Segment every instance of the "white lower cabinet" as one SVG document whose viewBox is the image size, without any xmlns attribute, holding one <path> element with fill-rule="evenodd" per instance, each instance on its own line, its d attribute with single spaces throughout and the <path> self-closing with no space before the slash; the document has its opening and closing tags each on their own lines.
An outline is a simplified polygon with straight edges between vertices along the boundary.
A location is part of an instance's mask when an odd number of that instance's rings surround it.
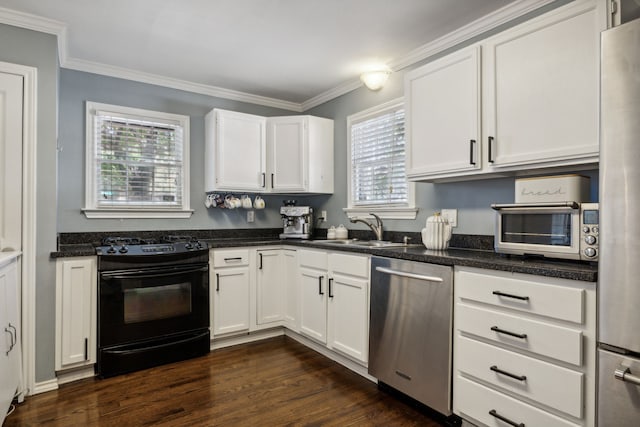
<svg viewBox="0 0 640 427">
<path fill-rule="evenodd" d="M 493 426 L 513 425 L 576 426 L 593 426 L 595 421 L 595 353 L 596 349 L 595 322 L 595 283 L 463 267 L 456 267 L 454 279 L 455 286 L 454 327 L 454 412 L 472 422 Z"/>
<path fill-rule="evenodd" d="M 230 250 L 224 249 L 211 251 L 210 289 L 211 307 L 212 336 L 244 331 L 250 331 L 250 282 L 249 249 L 236 249 Z"/>
<path fill-rule="evenodd" d="M 284 304 L 284 311 L 283 315 L 284 325 L 289 329 L 295 332 L 300 332 L 300 316 L 299 297 L 298 274 L 297 251 L 290 249 L 282 249 L 282 268 L 281 272 L 283 283 L 284 294 L 283 298 Z"/>
<path fill-rule="evenodd" d="M 283 298 L 284 294 L 283 265 L 283 257 L 282 250 L 278 249 L 271 249 L 267 250 L 257 250 L 257 257 L 256 280 L 256 301 L 257 305 L 256 314 L 256 322 L 258 326 L 270 326 L 275 323 L 280 323 L 284 317 L 284 302 Z"/>
<path fill-rule="evenodd" d="M 21 342 L 20 331 L 21 327 L 19 298 L 20 282 L 18 272 L 18 258 L 16 257 L 0 262 L 0 332 L 2 336 L 0 343 L 0 425 L 2 424 L 8 409 L 15 395 L 20 391 L 21 377 Z"/>
<path fill-rule="evenodd" d="M 331 349 L 364 364 L 368 363 L 369 275 L 370 257 L 340 253 L 328 253 L 324 251 L 300 250 L 298 256 L 301 296 L 300 300 L 301 314 L 301 333 L 325 345 Z"/>
<path fill-rule="evenodd" d="M 97 283 L 96 258 L 92 256 L 87 257 L 67 258 L 61 258 L 56 261 L 56 342 L 55 365 L 56 371 L 85 366 L 96 363 L 97 315 Z"/>
</svg>

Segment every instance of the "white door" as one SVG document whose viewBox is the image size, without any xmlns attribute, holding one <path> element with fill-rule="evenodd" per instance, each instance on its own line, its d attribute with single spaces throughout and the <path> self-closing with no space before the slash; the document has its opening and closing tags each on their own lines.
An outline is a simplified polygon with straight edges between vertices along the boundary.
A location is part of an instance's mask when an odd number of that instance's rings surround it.
<svg viewBox="0 0 640 427">
<path fill-rule="evenodd" d="M 600 32 L 606 25 L 606 20 L 596 2 L 571 4 L 559 13 L 550 14 L 510 30 L 490 39 L 483 45 L 485 116 L 485 129 L 489 145 L 488 161 L 494 168 L 560 162 L 576 163 L 585 158 L 597 159 L 599 148 L 599 82 Z"/>
<path fill-rule="evenodd" d="M 368 358 L 368 319 L 369 315 L 368 304 L 368 280 L 335 274 L 329 280 L 329 287 L 328 292 L 329 344 L 331 348 L 360 361 L 366 363 Z"/>
<path fill-rule="evenodd" d="M 282 258 L 282 250 L 261 250 L 257 252 L 257 272 L 256 276 L 257 296 L 257 325 L 269 325 L 281 321 L 283 318 L 284 301 Z"/>
<path fill-rule="evenodd" d="M 408 173 L 409 177 L 424 177 L 473 170 L 481 168 L 480 97 L 480 47 L 474 46 L 451 54 L 408 73 L 405 79 L 405 97 Z"/>
<path fill-rule="evenodd" d="M 305 267 L 299 267 L 300 287 L 300 332 L 324 344 L 327 344 L 327 282 L 326 271 L 321 271 L 316 269 Z"/>
<path fill-rule="evenodd" d="M 267 138 L 269 158 L 269 185 L 273 191 L 281 192 L 298 191 L 306 191 L 306 183 L 307 136 L 307 121 L 305 117 L 277 117 L 268 119 L 268 129 Z"/>
<path fill-rule="evenodd" d="M 22 210 L 22 155 L 23 77 L 15 74 L 0 73 L 0 250 L 21 250 Z"/>
<path fill-rule="evenodd" d="M 213 334 L 216 335 L 248 330 L 250 323 L 250 317 L 249 308 L 250 304 L 249 295 L 249 267 L 239 267 L 237 268 L 226 268 L 216 270 L 214 276 L 214 282 L 211 287 L 213 295 Z"/>
<path fill-rule="evenodd" d="M 266 119 L 263 117 L 241 113 L 219 110 L 214 110 L 216 119 L 215 134 L 215 158 L 209 158 L 206 162 L 215 162 L 215 187 L 207 190 L 253 191 L 264 191 L 266 187 Z"/>
</svg>

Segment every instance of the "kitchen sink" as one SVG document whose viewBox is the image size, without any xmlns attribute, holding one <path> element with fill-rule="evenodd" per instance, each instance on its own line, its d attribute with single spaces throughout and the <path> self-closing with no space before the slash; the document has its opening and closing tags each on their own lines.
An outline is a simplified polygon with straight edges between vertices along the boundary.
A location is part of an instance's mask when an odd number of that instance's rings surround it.
<svg viewBox="0 0 640 427">
<path fill-rule="evenodd" d="M 387 241 L 375 240 L 344 239 L 337 240 L 314 240 L 310 242 L 317 244 L 325 244 L 331 246 L 347 246 L 368 247 L 375 248 L 398 247 L 404 247 L 410 245 L 404 243 Z"/>
</svg>

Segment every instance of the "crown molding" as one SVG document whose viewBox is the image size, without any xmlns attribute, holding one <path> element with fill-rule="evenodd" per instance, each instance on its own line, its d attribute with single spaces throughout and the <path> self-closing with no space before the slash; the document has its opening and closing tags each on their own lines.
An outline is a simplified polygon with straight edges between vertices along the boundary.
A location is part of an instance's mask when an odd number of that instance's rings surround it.
<svg viewBox="0 0 640 427">
<path fill-rule="evenodd" d="M 61 22 L 0 7 L 0 23 L 56 35 L 58 39 L 58 51 L 60 67 L 114 77 L 227 99 L 297 112 L 303 112 L 357 89 L 363 85 L 359 79 L 350 80 L 301 103 L 282 100 L 173 78 L 95 62 L 68 57 L 67 25 Z M 394 71 L 398 71 L 454 46 L 555 1 L 557 0 L 518 0 L 432 42 L 426 44 L 393 61 L 388 66 Z"/>
<path fill-rule="evenodd" d="M 464 42 L 533 11 L 557 0 L 517 0 L 454 31 L 432 42 L 426 44 L 410 52 L 406 55 L 393 61 L 389 66 L 393 71 L 397 71 L 412 65 L 429 57 Z"/>
<path fill-rule="evenodd" d="M 63 65 L 61 62 L 61 67 L 74 70 L 92 73 L 166 87 L 190 92 L 237 101 L 283 109 L 298 112 L 303 112 L 302 107 L 300 103 L 291 102 L 247 93 L 219 87 L 191 82 L 164 76 L 129 69 L 95 62 L 76 59 L 67 59 Z"/>
</svg>

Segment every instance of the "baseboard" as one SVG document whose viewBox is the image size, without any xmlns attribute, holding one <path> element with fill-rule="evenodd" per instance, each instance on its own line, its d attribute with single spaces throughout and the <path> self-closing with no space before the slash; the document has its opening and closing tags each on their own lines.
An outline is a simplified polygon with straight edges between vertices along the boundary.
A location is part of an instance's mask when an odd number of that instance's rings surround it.
<svg viewBox="0 0 640 427">
<path fill-rule="evenodd" d="M 57 390 L 59 386 L 58 380 L 59 379 L 55 378 L 50 380 L 40 382 L 36 382 L 34 387 L 27 395 L 34 395 L 55 390 Z"/>
<path fill-rule="evenodd" d="M 214 337 L 211 343 L 211 350 L 223 348 L 238 345 L 285 335 L 284 328 L 279 327 L 272 329 L 264 330 L 224 337 Z"/>
<path fill-rule="evenodd" d="M 83 367 L 64 371 L 57 372 L 57 381 L 59 385 L 65 384 L 71 382 L 77 381 L 83 379 L 93 377 L 96 375 L 95 372 L 94 365 L 93 365 Z"/>
</svg>

